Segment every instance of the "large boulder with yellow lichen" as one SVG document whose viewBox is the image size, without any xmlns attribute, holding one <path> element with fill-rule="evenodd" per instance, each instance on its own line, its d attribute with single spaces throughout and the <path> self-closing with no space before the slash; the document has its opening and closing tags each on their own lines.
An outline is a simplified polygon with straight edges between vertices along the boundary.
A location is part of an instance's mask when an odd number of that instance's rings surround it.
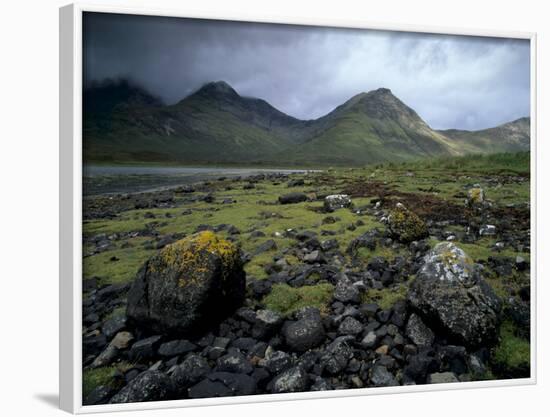
<svg viewBox="0 0 550 417">
<path fill-rule="evenodd" d="M 212 231 L 206 231 L 185 238 L 165 247 L 144 263 L 137 274 L 128 294 L 127 317 L 130 325 L 147 331 L 188 333 L 221 318 L 242 304 L 245 294 L 245 274 L 243 270 L 240 251 L 234 244 L 217 236 Z"/>
<path fill-rule="evenodd" d="M 464 251 L 452 243 L 442 242 L 437 245 L 425 256 L 423 264 L 411 286 L 408 293 L 408 301 L 413 308 L 432 329 L 439 329 L 447 336 L 461 344 L 474 347 L 488 345 L 495 340 L 501 302 L 491 288 L 480 275 L 480 265 L 476 265 Z"/>
<path fill-rule="evenodd" d="M 388 223 L 390 231 L 395 238 L 404 243 L 409 243 L 413 241 L 422 239 L 428 236 L 428 231 L 425 222 L 421 219 L 415 213 L 407 209 L 403 204 L 398 203 L 393 211 L 391 211 L 388 217 Z"/>
</svg>

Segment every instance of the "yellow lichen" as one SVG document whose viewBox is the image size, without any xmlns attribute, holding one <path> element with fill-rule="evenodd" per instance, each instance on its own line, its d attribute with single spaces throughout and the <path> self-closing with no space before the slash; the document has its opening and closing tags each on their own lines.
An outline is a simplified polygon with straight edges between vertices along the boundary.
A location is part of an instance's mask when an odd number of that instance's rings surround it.
<svg viewBox="0 0 550 417">
<path fill-rule="evenodd" d="M 154 272 L 167 268 L 174 270 L 181 274 L 178 284 L 182 287 L 197 282 L 202 274 L 208 271 L 208 260 L 210 255 L 214 255 L 220 258 L 223 266 L 222 271 L 224 278 L 229 271 L 233 270 L 239 261 L 239 251 L 235 245 L 228 241 L 219 237 L 211 231 L 203 231 L 178 241 L 163 248 L 159 253 L 155 262 L 152 263 L 150 267 Z"/>
</svg>

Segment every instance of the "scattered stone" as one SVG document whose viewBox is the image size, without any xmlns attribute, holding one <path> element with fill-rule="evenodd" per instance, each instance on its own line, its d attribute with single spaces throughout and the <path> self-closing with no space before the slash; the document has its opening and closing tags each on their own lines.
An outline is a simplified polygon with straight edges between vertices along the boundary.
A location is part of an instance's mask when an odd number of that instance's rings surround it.
<svg viewBox="0 0 550 417">
<path fill-rule="evenodd" d="M 253 371 L 253 367 L 249 361 L 241 354 L 236 352 L 232 352 L 218 359 L 216 363 L 216 367 L 217 371 L 224 372 L 229 372 L 243 374 L 249 374 Z"/>
<path fill-rule="evenodd" d="M 428 378 L 427 382 L 430 384 L 449 383 L 459 382 L 458 378 L 456 376 L 453 372 L 443 372 L 439 373 L 433 373 L 429 375 L 428 374 Z"/>
<path fill-rule="evenodd" d="M 467 203 L 471 206 L 482 204 L 485 200 L 485 194 L 484 190 L 480 187 L 473 187 L 475 188 L 471 188 L 468 192 L 468 198 Z"/>
<path fill-rule="evenodd" d="M 291 350 L 299 352 L 304 352 L 320 345 L 325 340 L 325 333 L 320 314 L 318 310 L 310 309 L 306 316 L 294 322 L 287 322 L 283 327 L 283 333 L 286 343 Z"/>
<path fill-rule="evenodd" d="M 388 217 L 388 224 L 391 234 L 404 243 L 409 243 L 413 241 L 422 239 L 428 236 L 428 231 L 425 223 L 414 213 L 403 206 L 402 204 L 398 203 L 395 209 L 391 211 Z"/>
<path fill-rule="evenodd" d="M 161 344 L 158 350 L 159 355 L 167 357 L 171 357 L 185 354 L 194 351 L 197 347 L 196 345 L 187 340 L 183 339 L 184 340 L 175 340 L 171 341 Z"/>
<path fill-rule="evenodd" d="M 274 250 L 278 249 L 275 241 L 271 239 L 269 239 L 258 246 L 254 252 L 255 256 L 268 251 Z"/>
<path fill-rule="evenodd" d="M 295 192 L 283 195 L 278 198 L 280 204 L 294 204 L 306 201 L 308 199 L 307 198 L 306 194 L 298 192 Z"/>
<path fill-rule="evenodd" d="M 251 395 L 255 394 L 257 389 L 255 379 L 250 376 L 241 374 L 237 374 L 226 372 L 217 372 L 207 375 L 206 379 L 205 379 L 188 389 L 189 398 L 209 398 L 230 396 Z"/>
<path fill-rule="evenodd" d="M 139 375 L 112 397 L 109 403 L 113 404 L 118 403 L 125 403 L 142 402 L 168 400 L 174 396 L 175 388 L 171 378 L 159 371 L 145 371 Z"/>
<path fill-rule="evenodd" d="M 196 383 L 206 376 L 211 371 L 207 361 L 204 357 L 196 354 L 190 354 L 181 364 L 176 367 L 172 373 L 172 378 L 178 389 L 181 390 L 186 388 Z"/>
<path fill-rule="evenodd" d="M 427 327 L 422 320 L 418 315 L 413 313 L 409 318 L 406 327 L 406 336 L 416 345 L 420 347 L 427 346 L 431 346 L 434 340 L 434 335 L 430 328 Z"/>
<path fill-rule="evenodd" d="M 481 227 L 479 231 L 480 236 L 492 236 L 496 235 L 496 226 L 492 225 L 485 225 Z"/>
<path fill-rule="evenodd" d="M 386 367 L 379 365 L 375 365 L 371 370 L 370 377 L 371 384 L 377 387 L 385 387 L 399 385 L 392 373 L 388 371 Z"/>
<path fill-rule="evenodd" d="M 341 335 L 356 335 L 362 332 L 364 326 L 360 322 L 352 317 L 348 317 L 343 320 L 338 329 L 338 333 Z"/>
<path fill-rule="evenodd" d="M 276 376 L 269 385 L 270 385 L 272 393 L 289 393 L 306 391 L 308 386 L 308 376 L 303 367 L 297 366 L 292 368 L 291 368 Z"/>
<path fill-rule="evenodd" d="M 343 208 L 347 208 L 352 206 L 352 202 L 351 198 L 347 195 L 343 194 L 338 194 L 336 195 L 330 195 L 325 197 L 324 202 L 324 209 L 328 212 L 332 212 L 338 209 Z"/>
<path fill-rule="evenodd" d="M 138 341 L 133 344 L 129 352 L 129 356 L 134 360 L 142 360 L 150 358 L 154 356 L 157 348 L 161 342 L 162 336 L 156 335 Z"/>
</svg>

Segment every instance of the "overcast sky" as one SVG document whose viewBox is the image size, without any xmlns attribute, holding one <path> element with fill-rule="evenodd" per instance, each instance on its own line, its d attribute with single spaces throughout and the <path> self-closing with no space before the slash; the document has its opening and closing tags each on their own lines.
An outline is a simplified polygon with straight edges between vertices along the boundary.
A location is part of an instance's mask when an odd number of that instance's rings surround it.
<svg viewBox="0 0 550 417">
<path fill-rule="evenodd" d="M 152 17 L 86 13 L 84 26 L 85 81 L 127 77 L 159 96 L 167 103 L 175 103 L 209 81 L 225 80 L 242 95 L 263 98 L 283 112 L 301 119 L 310 119 L 322 116 L 354 95 L 381 87 L 390 88 L 394 94 L 411 107 L 433 128 L 477 129 L 490 127 L 528 115 L 530 111 L 530 62 L 529 41 L 521 40 L 376 31 Z"/>
</svg>

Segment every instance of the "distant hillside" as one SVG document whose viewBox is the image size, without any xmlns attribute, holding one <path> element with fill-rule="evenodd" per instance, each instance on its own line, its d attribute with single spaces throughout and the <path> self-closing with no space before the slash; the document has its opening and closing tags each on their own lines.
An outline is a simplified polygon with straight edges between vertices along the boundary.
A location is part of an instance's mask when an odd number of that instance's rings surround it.
<svg viewBox="0 0 550 417">
<path fill-rule="evenodd" d="M 124 163 L 137 162 L 149 162 L 191 164 L 221 163 L 291 165 L 359 165 L 373 162 L 410 160 L 426 157 L 525 150 L 529 148 L 529 119 L 525 118 L 495 128 L 472 132 L 455 130 L 437 131 L 432 129 L 410 108 L 393 95 L 390 90 L 382 88 L 355 96 L 328 114 L 316 120 L 303 121 L 284 114 L 262 99 L 240 96 L 233 88 L 223 81 L 209 83 L 174 105 L 166 105 L 143 89 L 124 80 L 113 82 L 105 82 L 90 86 L 84 93 L 84 158 L 86 162 Z"/>
<path fill-rule="evenodd" d="M 451 139 L 467 153 L 477 152 L 478 153 L 488 153 L 511 152 L 526 150 L 530 150 L 530 118 L 524 117 L 508 123 L 492 128 L 476 131 L 469 131 L 452 129 L 439 131 L 442 134 Z"/>
</svg>

